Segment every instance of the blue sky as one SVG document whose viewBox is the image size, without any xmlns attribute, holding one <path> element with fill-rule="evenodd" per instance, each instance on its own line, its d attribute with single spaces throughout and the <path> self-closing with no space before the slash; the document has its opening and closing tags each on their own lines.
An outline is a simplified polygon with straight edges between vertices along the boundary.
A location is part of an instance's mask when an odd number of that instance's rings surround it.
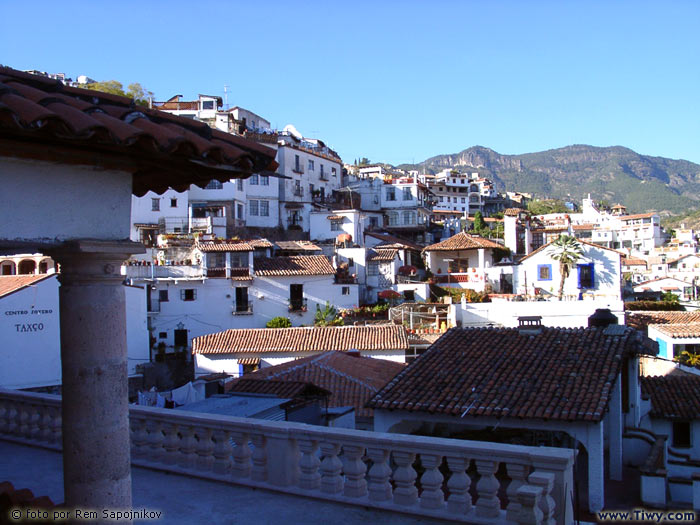
<svg viewBox="0 0 700 525">
<path fill-rule="evenodd" d="M 145 85 L 161 101 L 177 93 L 193 99 L 199 93 L 223 95 L 224 85 L 229 85 L 229 104 L 243 106 L 267 118 L 278 128 L 292 122 L 305 136 L 322 138 L 348 162 L 362 156 L 395 164 L 422 160 L 441 153 L 453 153 L 478 143 L 505 154 L 533 152 L 579 143 L 601 146 L 622 145 L 644 154 L 700 161 L 700 32 L 700 2 L 583 1 L 456 1 L 250 2 L 135 2 L 3 1 L 0 22 L 0 63 L 19 69 L 35 69 Z"/>
</svg>

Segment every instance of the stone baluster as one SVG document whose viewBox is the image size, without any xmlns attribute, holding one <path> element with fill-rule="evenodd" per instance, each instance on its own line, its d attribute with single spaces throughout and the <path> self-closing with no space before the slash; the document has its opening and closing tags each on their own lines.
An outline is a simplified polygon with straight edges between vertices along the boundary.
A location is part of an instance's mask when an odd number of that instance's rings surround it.
<svg viewBox="0 0 700 525">
<path fill-rule="evenodd" d="M 213 453 L 214 449 L 214 444 L 212 440 L 212 429 L 205 427 L 201 427 L 196 430 L 197 437 L 198 439 L 196 451 L 197 456 L 196 465 L 198 471 L 208 472 L 212 470 L 214 459 Z"/>
<path fill-rule="evenodd" d="M 164 436 L 162 430 L 162 423 L 157 420 L 149 419 L 146 426 L 148 433 L 148 455 L 147 459 L 154 462 L 164 462 L 164 451 L 163 446 Z"/>
<path fill-rule="evenodd" d="M 415 453 L 399 451 L 393 451 L 393 458 L 397 465 L 393 477 L 395 486 L 394 495 L 394 503 L 405 506 L 410 506 L 416 504 L 418 497 L 418 491 L 415 485 L 417 474 L 412 465 L 416 457 Z"/>
<path fill-rule="evenodd" d="M 527 484 L 527 477 L 531 467 L 528 465 L 513 463 L 507 463 L 507 473 L 511 480 L 507 488 L 508 505 L 506 511 L 506 516 L 509 521 L 517 521 L 520 511 L 520 504 L 517 498 L 517 493 L 520 487 Z"/>
<path fill-rule="evenodd" d="M 537 487 L 529 485 L 523 485 L 518 490 L 516 496 L 520 505 L 520 512 L 517 523 L 521 525 L 540 525 L 542 522 L 543 514 L 539 507 L 539 503 L 542 491 L 541 487 Z"/>
<path fill-rule="evenodd" d="M 22 437 L 28 437 L 29 433 L 29 412 L 28 407 L 24 402 L 19 402 L 17 409 L 17 421 L 18 427 L 17 434 Z"/>
<path fill-rule="evenodd" d="M 213 453 L 214 457 L 213 472 L 225 476 L 231 473 L 231 457 L 232 447 L 230 441 L 230 432 L 223 430 L 214 430 L 214 436 L 215 444 Z"/>
<path fill-rule="evenodd" d="M 421 462 L 425 470 L 420 479 L 422 490 L 420 501 L 421 507 L 429 509 L 441 509 L 445 506 L 444 495 L 442 489 L 442 485 L 444 478 L 439 469 L 442 462 L 443 456 L 439 455 L 420 453 Z"/>
<path fill-rule="evenodd" d="M 469 490 L 471 483 L 471 479 L 465 471 L 469 468 L 470 459 L 462 457 L 447 456 L 447 461 L 451 474 L 447 484 L 450 494 L 448 498 L 447 507 L 450 513 L 462 515 L 468 513 L 472 508 L 471 496 Z"/>
<path fill-rule="evenodd" d="M 369 499 L 373 501 L 387 501 L 391 499 L 392 495 L 392 489 L 390 479 L 392 471 L 388 463 L 390 452 L 388 449 L 374 448 L 367 448 L 367 454 L 373 462 L 368 474 L 369 481 L 368 485 Z"/>
<path fill-rule="evenodd" d="M 162 462 L 168 465 L 177 465 L 179 457 L 180 439 L 178 433 L 179 429 L 177 424 L 168 422 L 163 425 L 164 440 L 163 443 L 163 451 Z"/>
<path fill-rule="evenodd" d="M 498 462 L 489 460 L 476 460 L 475 462 L 480 478 L 477 484 L 477 488 L 476 515 L 480 517 L 490 518 L 499 516 L 500 512 L 500 504 L 497 495 L 499 483 L 495 476 L 498 466 Z"/>
<path fill-rule="evenodd" d="M 197 459 L 196 448 L 197 450 L 197 443 L 195 437 L 195 428 L 191 425 L 187 425 L 181 428 L 182 439 L 180 445 L 180 454 L 178 460 L 178 465 L 187 469 L 193 469 L 196 467 Z"/>
<path fill-rule="evenodd" d="M 318 445 L 318 441 L 310 438 L 300 438 L 297 443 L 302 454 L 299 465 L 300 469 L 300 473 L 298 482 L 300 488 L 307 490 L 316 490 L 320 488 L 321 484 L 321 476 L 319 469 L 321 462 L 317 455 Z"/>
<path fill-rule="evenodd" d="M 365 447 L 357 445 L 344 445 L 343 450 L 346 457 L 346 461 L 344 467 L 345 481 L 343 494 L 348 497 L 359 498 L 367 496 L 367 483 L 365 477 L 367 468 L 362 459 L 363 458 Z"/>
<path fill-rule="evenodd" d="M 251 459 L 252 451 L 249 445 L 250 437 L 249 432 L 237 431 L 233 431 L 231 435 L 236 445 L 233 451 L 233 466 L 232 470 L 235 477 L 242 478 L 246 478 L 250 477 L 252 466 Z"/>
<path fill-rule="evenodd" d="M 62 415 L 61 408 L 58 406 L 54 407 L 51 407 L 49 411 L 50 415 L 50 440 L 52 444 L 60 446 L 62 442 Z"/>
<path fill-rule="evenodd" d="M 132 428 L 132 458 L 143 459 L 148 458 L 149 448 L 149 436 L 147 430 L 147 423 L 145 419 L 141 418 L 135 418 L 131 417 L 130 423 Z"/>
<path fill-rule="evenodd" d="M 8 433 L 9 429 L 9 415 L 10 407 L 9 402 L 4 400 L 0 399 L 0 435 Z"/>
<path fill-rule="evenodd" d="M 266 450 L 267 440 L 264 434 L 260 433 L 252 433 L 251 440 L 254 446 L 252 458 L 253 467 L 252 465 L 251 479 L 255 481 L 267 481 L 267 457 Z"/>
<path fill-rule="evenodd" d="M 40 441 L 41 426 L 40 428 L 41 418 L 41 407 L 36 404 L 30 403 L 27 405 L 28 413 L 28 427 L 27 436 L 30 440 L 35 441 Z"/>
<path fill-rule="evenodd" d="M 528 482 L 532 485 L 542 489 L 542 494 L 539 503 L 539 507 L 543 514 L 542 523 L 546 525 L 554 525 L 555 521 L 554 517 L 556 506 L 555 501 L 551 494 L 554 485 L 555 477 L 554 473 L 542 472 L 537 471 L 529 475 Z"/>
<path fill-rule="evenodd" d="M 18 424 L 18 420 L 19 414 L 17 405 L 13 402 L 9 402 L 8 407 L 7 405 L 6 424 L 7 434 L 12 436 L 17 435 L 19 425 Z"/>
<path fill-rule="evenodd" d="M 337 494 L 343 490 L 343 479 L 340 474 L 342 469 L 342 463 L 338 457 L 341 448 L 338 443 L 323 442 L 319 445 L 324 456 L 320 466 L 322 478 L 321 479 L 321 490 L 326 493 L 333 494 Z"/>
<path fill-rule="evenodd" d="M 50 443 L 52 436 L 52 430 L 51 425 L 52 421 L 51 412 L 51 407 L 45 405 L 40 408 L 40 430 L 39 441 L 46 443 Z"/>
</svg>

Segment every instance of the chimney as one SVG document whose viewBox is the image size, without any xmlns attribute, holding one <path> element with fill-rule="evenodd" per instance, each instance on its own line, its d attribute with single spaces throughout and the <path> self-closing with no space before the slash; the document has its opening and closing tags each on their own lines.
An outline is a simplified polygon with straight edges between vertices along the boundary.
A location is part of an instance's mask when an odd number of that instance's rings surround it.
<svg viewBox="0 0 700 525">
<path fill-rule="evenodd" d="M 542 316 L 519 316 L 518 319 L 518 330 L 521 335 L 537 335 L 542 333 Z"/>
<path fill-rule="evenodd" d="M 596 309 L 594 313 L 588 318 L 588 328 L 596 327 L 600 327 L 604 328 L 610 325 L 614 325 L 618 324 L 618 318 L 612 313 L 610 309 L 604 308 L 606 309 Z"/>
</svg>

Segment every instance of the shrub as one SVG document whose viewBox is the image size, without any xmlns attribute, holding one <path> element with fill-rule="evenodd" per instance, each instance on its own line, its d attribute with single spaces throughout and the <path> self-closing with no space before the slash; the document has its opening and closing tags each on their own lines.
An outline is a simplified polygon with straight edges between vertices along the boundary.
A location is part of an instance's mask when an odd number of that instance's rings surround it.
<svg viewBox="0 0 700 525">
<path fill-rule="evenodd" d="M 663 301 L 634 301 L 625 303 L 625 311 L 684 311 L 684 307 L 677 302 Z"/>
<path fill-rule="evenodd" d="M 287 328 L 292 326 L 292 321 L 288 318 L 280 316 L 271 319 L 267 322 L 266 327 L 269 328 Z"/>
</svg>

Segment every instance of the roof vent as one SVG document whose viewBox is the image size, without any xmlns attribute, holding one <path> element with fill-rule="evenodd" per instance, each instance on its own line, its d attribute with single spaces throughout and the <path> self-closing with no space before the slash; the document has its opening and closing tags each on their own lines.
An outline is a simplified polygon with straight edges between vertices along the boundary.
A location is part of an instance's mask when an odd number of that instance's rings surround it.
<svg viewBox="0 0 700 525">
<path fill-rule="evenodd" d="M 534 335 L 542 333 L 542 316 L 521 316 L 517 318 L 519 323 L 518 328 L 520 334 L 530 335 Z"/>
<path fill-rule="evenodd" d="M 605 308 L 607 309 L 596 309 L 594 313 L 588 318 L 588 327 L 606 327 L 610 325 L 618 325 L 618 318 L 610 311 L 612 310 Z"/>
</svg>

